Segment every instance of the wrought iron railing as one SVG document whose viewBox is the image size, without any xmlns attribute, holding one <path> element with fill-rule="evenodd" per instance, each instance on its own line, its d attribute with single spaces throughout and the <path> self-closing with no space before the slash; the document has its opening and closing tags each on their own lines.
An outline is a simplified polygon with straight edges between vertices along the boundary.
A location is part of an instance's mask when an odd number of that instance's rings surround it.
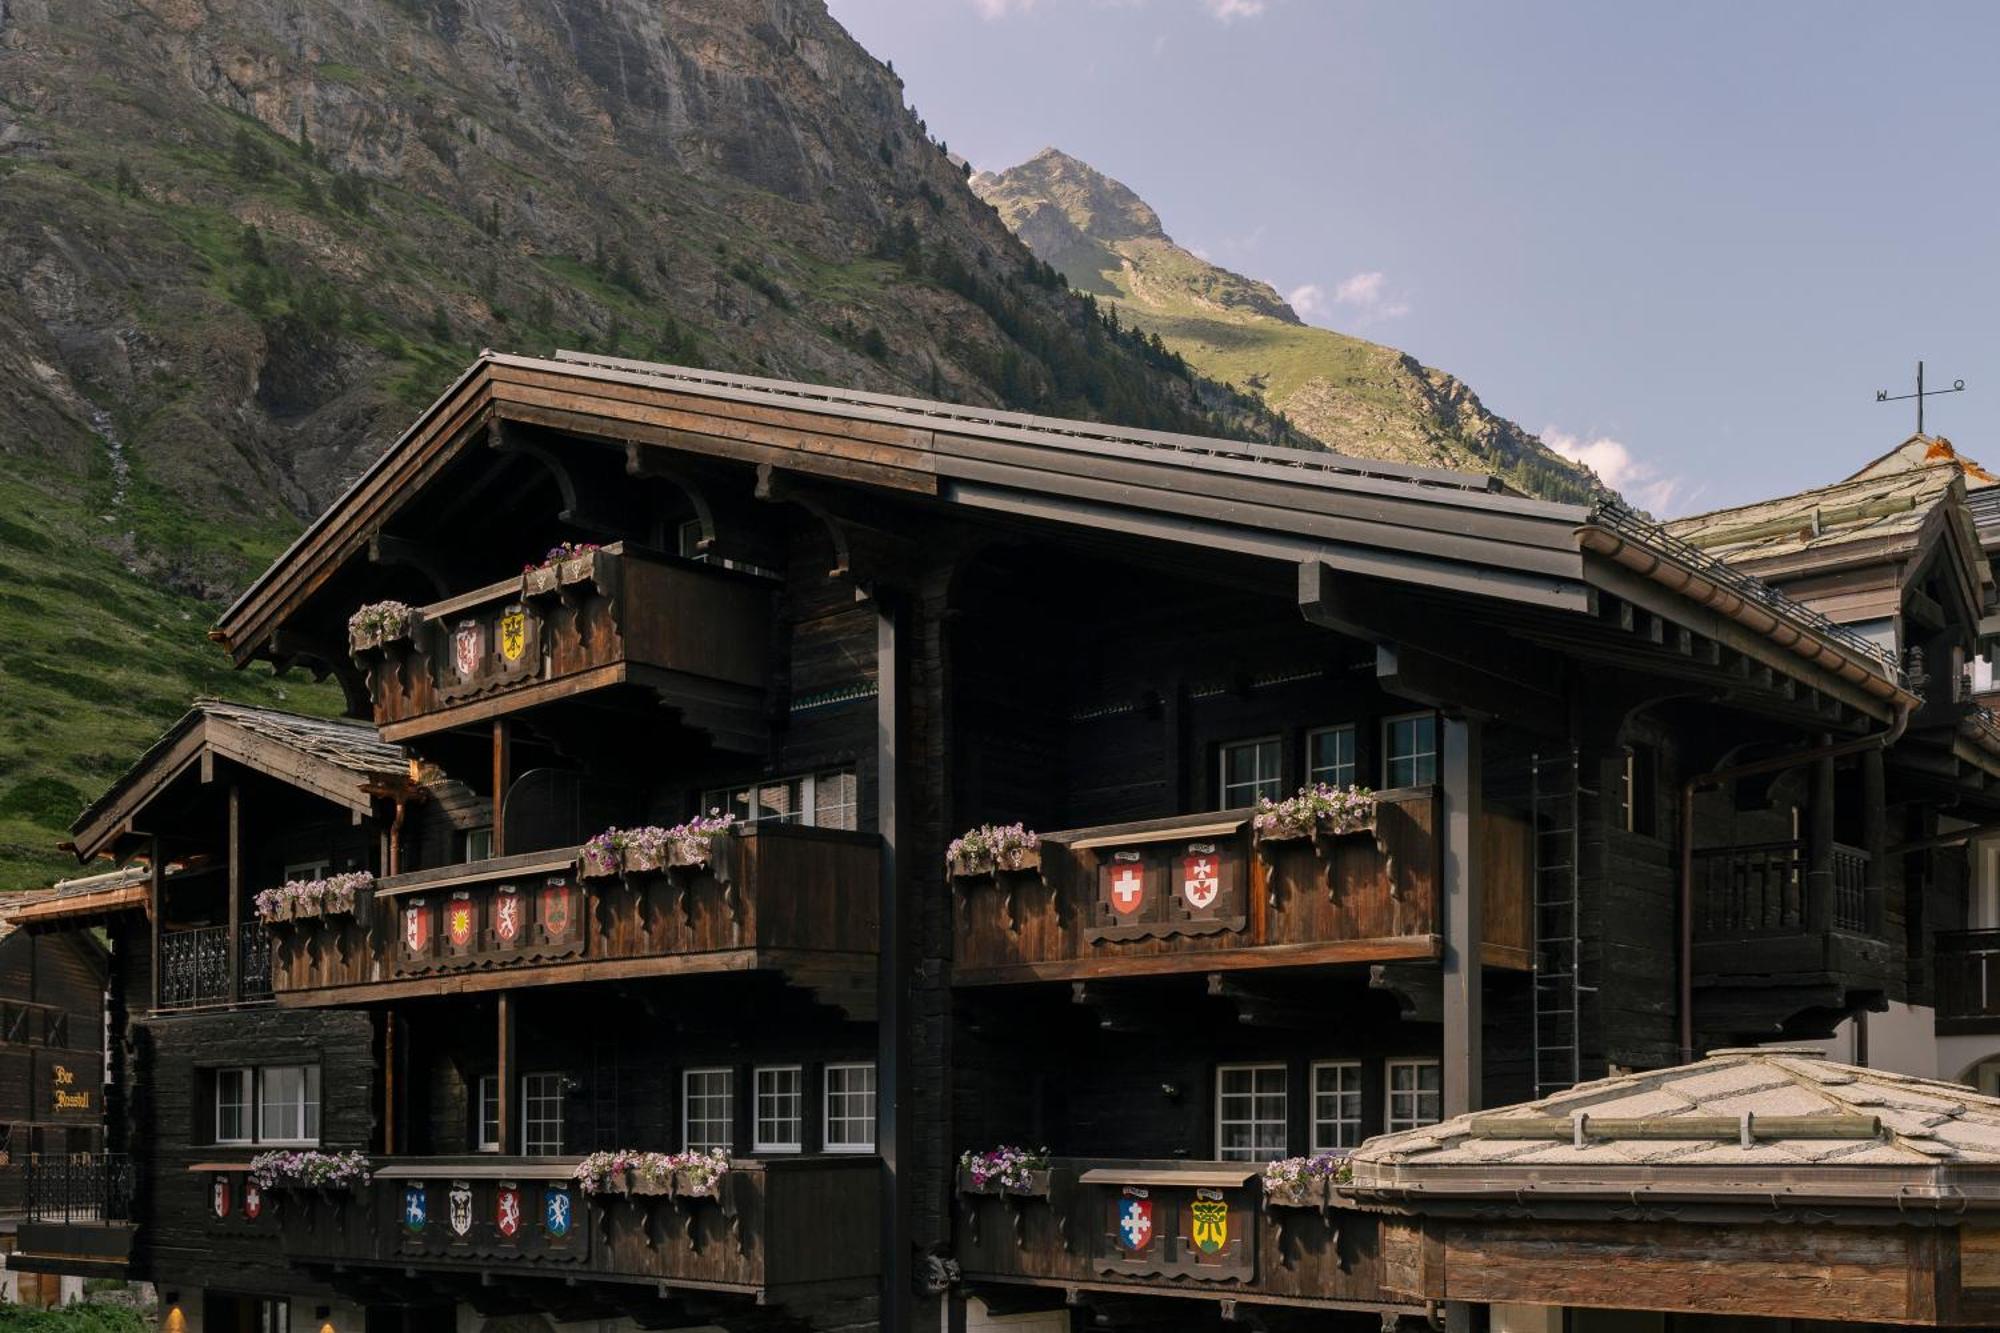
<svg viewBox="0 0 2000 1333">
<path fill-rule="evenodd" d="M 1739 938 L 1744 936 L 1797 934 L 1815 928 L 1816 916 L 1809 892 L 1809 863 L 1803 842 L 1790 840 L 1699 849 L 1694 852 L 1698 933 L 1707 938 Z M 1874 912 L 1868 884 L 1869 857 L 1864 850 L 1836 843 L 1832 853 L 1830 894 L 1825 920 L 1831 928 L 1866 934 L 1874 932 Z"/>
<path fill-rule="evenodd" d="M 230 994 L 230 932 L 226 925 L 164 932 L 161 937 L 160 1007 L 173 1008 L 229 1002 L 233 998 Z"/>
<path fill-rule="evenodd" d="M 1775 587 L 1645 519 L 1621 501 L 1607 497 L 1599 500 L 1591 511 L 1590 522 L 1624 536 L 1695 571 L 1704 578 L 1817 635 L 1835 641 L 1858 656 L 1877 665 L 1888 679 L 1907 688 L 1908 682 L 1894 651 L 1881 645 L 1793 599 Z"/>
<path fill-rule="evenodd" d="M 239 989 L 242 1000 L 268 998 L 272 993 L 271 946 L 268 929 L 261 920 L 244 923 L 239 932 Z"/>
<path fill-rule="evenodd" d="M 130 1156 L 122 1153 L 85 1153 L 81 1154 L 36 1154 L 28 1156 L 24 1172 L 25 1213 L 28 1221 L 51 1223 L 131 1221 L 134 1174 Z"/>
</svg>

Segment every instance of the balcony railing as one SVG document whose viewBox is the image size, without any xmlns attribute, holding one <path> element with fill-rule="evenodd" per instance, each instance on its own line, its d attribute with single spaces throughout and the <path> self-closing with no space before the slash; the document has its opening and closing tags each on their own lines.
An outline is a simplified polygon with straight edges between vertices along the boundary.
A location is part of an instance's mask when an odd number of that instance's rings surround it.
<svg viewBox="0 0 2000 1333">
<path fill-rule="evenodd" d="M 652 960 L 658 973 L 769 967 L 785 971 L 803 985 L 841 991 L 831 1002 L 854 1005 L 856 987 L 873 996 L 873 954 L 878 950 L 879 842 L 875 835 L 797 825 L 757 824 L 716 842 L 714 865 L 600 878 L 580 878 L 577 847 L 429 869 L 384 879 L 356 916 L 273 923 L 272 959 L 278 996 L 334 1004 L 433 988 L 440 976 L 455 975 L 457 989 L 516 985 L 523 971 L 561 969 L 564 980 L 632 975 L 634 961 Z"/>
<path fill-rule="evenodd" d="M 1261 842 L 1252 834 L 1249 810 L 1201 813 L 1142 823 L 1044 834 L 1039 870 L 957 880 L 955 899 L 955 979 L 964 984 L 1081 978 L 1105 973 L 1191 971 L 1285 963 L 1426 961 L 1441 955 L 1439 798 L 1428 786 L 1379 793 L 1374 827 L 1355 833 Z M 1482 827 L 1487 961 L 1494 966 L 1527 967 L 1530 958 L 1527 823 L 1490 810 Z"/>
<path fill-rule="evenodd" d="M 2000 929 L 1981 929 L 1939 933 L 1935 938 L 1937 1019 L 1941 1028 L 1949 1024 L 1960 1024 L 1986 1032 L 2000 1025 Z"/>
<path fill-rule="evenodd" d="M 1263 1196 L 1260 1163 L 1057 1159 L 1033 1191 L 1022 1194 L 972 1194 L 961 1179 L 953 1238 L 964 1281 L 972 1288 L 1022 1285 L 1141 1294 L 1148 1292 L 1330 1309 L 1407 1310 L 1409 1300 L 1383 1291 L 1376 1215 L 1313 1202 L 1300 1207 L 1276 1206 Z"/>
<path fill-rule="evenodd" d="M 240 999 L 267 999 L 272 993 L 270 938 L 266 924 L 261 921 L 249 921 L 240 928 L 238 944 L 239 954 L 239 979 Z"/>
<path fill-rule="evenodd" d="M 498 1275 L 576 1283 L 593 1279 L 644 1280 L 746 1294 L 781 1302 L 787 1289 L 811 1286 L 816 1294 L 846 1284 L 865 1292 L 879 1270 L 877 1213 L 881 1164 L 873 1155 L 812 1155 L 772 1160 L 737 1160 L 720 1180 L 714 1197 L 662 1195 L 584 1195 L 572 1178 L 576 1158 L 378 1158 L 372 1183 L 346 1192 L 267 1190 L 249 1196 L 244 1170 L 210 1171 L 209 1195 L 230 1201 L 210 1222 L 217 1232 L 258 1231 L 279 1236 L 284 1254 L 295 1262 L 440 1270 L 486 1270 Z"/>
<path fill-rule="evenodd" d="M 66 1154 L 31 1154 L 23 1167 L 24 1211 L 29 1222 L 74 1224 L 130 1221 L 134 1179 L 131 1159 L 123 1153 Z"/>
<path fill-rule="evenodd" d="M 179 1008 L 230 1002 L 230 931 L 226 925 L 163 932 L 160 938 L 160 1008 Z"/>
<path fill-rule="evenodd" d="M 387 740 L 399 740 L 588 691 L 623 685 L 649 686 L 680 709 L 687 722 L 734 743 L 762 730 L 772 596 L 768 579 L 673 559 L 620 542 L 565 562 L 528 571 L 424 608 L 409 636 L 380 644 L 356 643 L 357 657 L 367 666 L 376 722 Z"/>
<path fill-rule="evenodd" d="M 1865 850 L 1834 844 L 1830 896 L 1823 909 L 1812 901 L 1806 844 L 1793 840 L 1697 849 L 1694 854 L 1698 939 L 1719 939 L 1795 935 L 1829 928 L 1862 934 L 1873 933 L 1874 905 L 1868 883 L 1868 857 Z"/>
</svg>

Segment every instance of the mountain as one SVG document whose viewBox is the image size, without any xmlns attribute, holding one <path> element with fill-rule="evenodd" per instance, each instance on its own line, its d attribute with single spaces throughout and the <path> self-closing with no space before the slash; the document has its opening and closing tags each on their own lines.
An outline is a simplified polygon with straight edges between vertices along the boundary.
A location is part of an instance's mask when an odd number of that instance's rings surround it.
<svg viewBox="0 0 2000 1333">
<path fill-rule="evenodd" d="M 972 187 L 1040 258 L 1060 271 L 1074 288 L 1091 294 L 1183 356 L 1200 373 L 1251 389 L 1312 439 L 1340 453 L 1497 474 L 1530 493 L 1566 500 L 1586 499 L 1603 488 L 1592 472 L 1559 456 L 1514 423 L 1491 414 L 1463 382 L 1389 347 L 1305 323 L 1270 285 L 1214 265 L 1171 241 L 1155 211 L 1126 186 L 1075 158 L 1050 147 L 1017 167 L 974 177 Z"/>
<path fill-rule="evenodd" d="M 64 871 L 53 847 L 68 819 L 200 691 L 330 712 L 326 687 L 229 670 L 201 637 L 217 608 L 344 487 L 483 346 L 541 353 L 562 346 L 1153 427 L 1304 443 L 1259 400 L 1198 377 L 1176 356 L 1076 295 L 969 191 L 964 172 L 905 102 L 901 81 L 809 0 L 0 0 L 0 889 Z"/>
</svg>

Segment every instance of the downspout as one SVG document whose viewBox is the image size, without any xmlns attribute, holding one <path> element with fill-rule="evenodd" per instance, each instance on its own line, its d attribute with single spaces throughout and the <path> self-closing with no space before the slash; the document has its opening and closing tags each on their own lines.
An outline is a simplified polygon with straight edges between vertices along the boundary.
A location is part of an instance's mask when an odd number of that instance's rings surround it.
<svg viewBox="0 0 2000 1333">
<path fill-rule="evenodd" d="M 1693 885 L 1694 797 L 1697 792 L 1743 777 L 1788 770 L 1809 763 L 1875 750 L 1886 750 L 1902 736 L 1914 704 L 1898 700 L 1895 716 L 1886 731 L 1855 739 L 1806 749 L 1696 775 L 1682 783 L 1679 795 L 1679 930 L 1677 967 L 1680 1059 L 1683 1064 L 1694 1061 L 1693 984 Z"/>
</svg>

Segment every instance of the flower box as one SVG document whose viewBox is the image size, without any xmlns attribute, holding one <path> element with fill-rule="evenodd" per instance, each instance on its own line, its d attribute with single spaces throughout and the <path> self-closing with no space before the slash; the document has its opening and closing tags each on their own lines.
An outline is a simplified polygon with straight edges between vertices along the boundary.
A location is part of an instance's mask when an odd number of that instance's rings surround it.
<svg viewBox="0 0 2000 1333">
<path fill-rule="evenodd" d="M 1004 1183 L 997 1178 L 978 1181 L 969 1170 L 962 1168 L 958 1174 L 957 1187 L 959 1193 L 970 1196 L 1045 1198 L 1050 1194 L 1051 1169 L 1045 1168 L 1024 1171 L 1015 1183 Z"/>
<path fill-rule="evenodd" d="M 1324 1153 L 1311 1156 L 1279 1159 L 1268 1163 L 1261 1178 L 1266 1202 L 1272 1207 L 1323 1208 L 1331 1201 L 1333 1183 L 1351 1177 L 1351 1167 L 1347 1158 L 1339 1154 Z"/>
<path fill-rule="evenodd" d="M 1329 1198 L 1328 1181 L 1322 1178 L 1309 1178 L 1288 1182 L 1265 1182 L 1265 1199 L 1268 1205 L 1275 1207 L 1318 1208 L 1325 1205 Z"/>
<path fill-rule="evenodd" d="M 600 549 L 595 544 L 564 542 L 550 549 L 540 562 L 524 566 L 522 576 L 522 594 L 524 598 L 547 596 L 565 586 L 592 581 L 596 578 L 597 565 Z"/>
<path fill-rule="evenodd" d="M 719 1150 L 670 1154 L 629 1150 L 592 1152 L 577 1166 L 574 1176 L 582 1193 L 595 1196 L 622 1195 L 628 1197 L 716 1197 L 731 1166 L 726 1152 Z"/>
<path fill-rule="evenodd" d="M 946 855 L 948 874 L 954 879 L 977 878 L 996 874 L 1038 871 L 1041 864 L 1040 836 L 1017 823 L 1005 826 L 983 825 L 968 831 L 952 841 Z"/>
<path fill-rule="evenodd" d="M 309 1189 L 325 1192 L 344 1191 L 370 1182 L 371 1172 L 368 1156 L 358 1151 L 329 1153 L 315 1150 L 297 1151 L 280 1150 L 256 1154 L 249 1163 L 249 1177 L 262 1189 Z"/>
<path fill-rule="evenodd" d="M 1047 1150 L 1033 1151 L 1010 1145 L 1000 1145 L 984 1152 L 967 1150 L 959 1159 L 958 1188 L 961 1193 L 973 1195 L 1010 1195 L 1020 1197 L 1044 1197 L 1049 1193 L 1051 1169 Z"/>
<path fill-rule="evenodd" d="M 358 896 L 373 890 L 374 875 L 367 871 L 353 871 L 312 880 L 291 880 L 276 888 L 262 890 L 254 896 L 253 905 L 259 919 L 266 922 L 289 922 L 354 914 Z"/>
<path fill-rule="evenodd" d="M 622 847 L 603 841 L 606 835 L 600 835 L 584 844 L 580 856 L 580 875 L 586 878 L 599 878 L 619 875 L 623 866 Z"/>
<path fill-rule="evenodd" d="M 348 626 L 351 652 L 357 655 L 382 649 L 388 644 L 409 638 L 421 615 L 415 608 L 398 601 L 383 601 L 364 605 L 350 616 Z"/>
<path fill-rule="evenodd" d="M 714 859 L 714 841 L 730 833 L 736 825 L 735 816 L 711 812 L 671 827 L 649 826 L 632 829 L 610 828 L 590 839 L 582 848 L 580 874 L 587 878 L 629 874 L 656 873 L 667 867 L 684 868 L 708 865 Z"/>
<path fill-rule="evenodd" d="M 1251 820 L 1257 840 L 1262 843 L 1304 840 L 1324 836 L 1344 836 L 1373 832 L 1376 822 L 1376 802 L 1372 791 L 1357 786 L 1339 787 L 1323 783 L 1301 788 L 1296 795 L 1279 801 L 1261 797 Z"/>
</svg>

